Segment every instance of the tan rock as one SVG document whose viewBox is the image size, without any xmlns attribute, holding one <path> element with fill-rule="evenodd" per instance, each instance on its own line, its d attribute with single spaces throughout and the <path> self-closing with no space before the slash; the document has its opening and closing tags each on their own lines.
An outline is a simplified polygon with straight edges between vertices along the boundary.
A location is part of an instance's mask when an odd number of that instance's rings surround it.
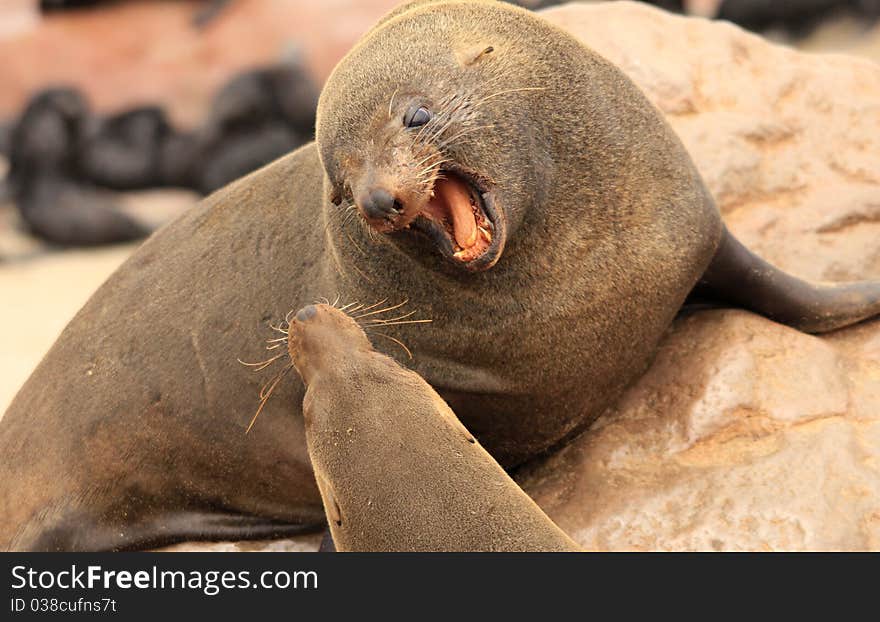
<svg viewBox="0 0 880 622">
<path fill-rule="evenodd" d="M 347 49 L 383 14 L 397 4 L 397 0 L 342 0 L 331 3 L 308 0 L 235 0 L 202 30 L 192 26 L 193 18 L 205 3 L 196 1 L 158 2 L 151 0 L 132 0 L 122 3 L 103 3 L 98 8 L 56 13 L 41 18 L 34 10 L 34 0 L 0 0 L 0 56 L 5 60 L 0 71 L 3 87 L 0 91 L 0 119 L 18 114 L 31 94 L 49 84 L 70 83 L 82 89 L 96 110 L 108 112 L 147 102 L 162 103 L 177 122 L 192 126 L 201 120 L 209 98 L 233 74 L 257 65 L 276 62 L 292 48 L 299 50 L 313 76 L 321 84 Z"/>
<path fill-rule="evenodd" d="M 323 534 L 315 534 L 308 534 L 289 539 L 270 541 L 204 542 L 187 542 L 169 546 L 158 550 L 162 552 L 312 552 L 317 551 Z"/>
<path fill-rule="evenodd" d="M 838 339 L 808 336 L 744 311 L 724 310 L 698 313 L 677 322 L 651 369 L 597 425 L 554 456 L 519 475 L 520 483 L 565 531 L 587 548 L 603 550 L 856 550 L 880 547 L 880 352 L 877 325 L 853 328 L 843 341 L 873 342 L 873 352 L 855 349 Z"/>
<path fill-rule="evenodd" d="M 784 269 L 806 278 L 832 280 L 880 277 L 880 90 L 880 67 L 874 62 L 842 55 L 805 54 L 770 42 L 727 23 L 677 16 L 633 1 L 590 5 L 570 4 L 543 12 L 544 17 L 570 31 L 629 75 L 664 113 L 692 155 L 731 228 L 743 242 Z"/>
<path fill-rule="evenodd" d="M 809 336 L 743 311 L 710 311 L 680 319 L 664 342 L 652 369 L 593 428 L 553 456 L 518 475 L 523 486 L 560 525 L 586 547 L 603 550 L 842 550 L 880 549 L 880 322 L 875 321 L 822 337 Z M 734 232 L 751 247 L 790 272 L 812 279 L 880 278 L 880 65 L 844 56 L 813 56 L 778 47 L 727 24 L 672 16 L 643 6 L 623 2 L 610 5 L 561 7 L 544 13 L 629 73 L 666 115 L 687 145 Z"/>
</svg>

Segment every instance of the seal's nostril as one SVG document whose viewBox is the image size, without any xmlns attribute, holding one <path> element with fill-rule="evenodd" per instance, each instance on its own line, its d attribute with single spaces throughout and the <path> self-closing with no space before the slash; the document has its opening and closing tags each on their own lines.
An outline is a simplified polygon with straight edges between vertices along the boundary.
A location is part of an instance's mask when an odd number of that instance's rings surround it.
<svg viewBox="0 0 880 622">
<path fill-rule="evenodd" d="M 311 318 L 315 315 L 317 310 L 314 305 L 309 305 L 299 310 L 296 315 L 296 319 L 302 322 L 307 320 Z"/>
<path fill-rule="evenodd" d="M 399 214 L 402 209 L 401 204 L 387 190 L 380 188 L 375 188 L 366 193 L 359 201 L 360 207 L 364 213 L 368 218 L 377 220 L 382 219 L 392 220 Z"/>
</svg>

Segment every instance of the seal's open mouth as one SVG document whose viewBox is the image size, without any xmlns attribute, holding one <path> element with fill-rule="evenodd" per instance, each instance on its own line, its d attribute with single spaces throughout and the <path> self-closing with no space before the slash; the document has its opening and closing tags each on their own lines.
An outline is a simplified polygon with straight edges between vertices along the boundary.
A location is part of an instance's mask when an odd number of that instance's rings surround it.
<svg viewBox="0 0 880 622">
<path fill-rule="evenodd" d="M 501 255 L 504 234 L 502 217 L 495 208 L 493 195 L 472 176 L 463 172 L 446 169 L 442 171 L 433 188 L 433 195 L 411 224 L 411 228 L 426 235 L 435 242 L 442 252 L 455 262 L 473 270 L 482 270 L 491 267 Z"/>
</svg>

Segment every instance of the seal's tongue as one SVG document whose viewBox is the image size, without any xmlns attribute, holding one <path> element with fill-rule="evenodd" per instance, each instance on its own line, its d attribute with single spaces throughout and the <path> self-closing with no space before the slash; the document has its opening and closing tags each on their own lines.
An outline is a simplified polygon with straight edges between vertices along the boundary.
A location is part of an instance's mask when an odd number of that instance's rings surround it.
<svg viewBox="0 0 880 622">
<path fill-rule="evenodd" d="M 477 238 L 477 225 L 472 204 L 470 189 L 466 183 L 451 174 L 447 178 L 438 180 L 434 186 L 434 195 L 424 210 L 426 215 L 436 221 L 451 225 L 451 232 L 457 244 L 465 250 L 475 245 Z"/>
</svg>

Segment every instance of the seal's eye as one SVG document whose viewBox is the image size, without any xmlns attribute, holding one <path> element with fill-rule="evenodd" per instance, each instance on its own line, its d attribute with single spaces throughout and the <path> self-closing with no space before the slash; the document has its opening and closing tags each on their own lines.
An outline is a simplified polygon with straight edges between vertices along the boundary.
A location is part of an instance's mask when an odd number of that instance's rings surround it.
<svg viewBox="0 0 880 622">
<path fill-rule="evenodd" d="M 404 125 L 408 128 L 413 128 L 422 126 L 426 124 L 431 120 L 432 116 L 431 112 L 423 106 L 413 106 L 405 113 L 403 121 Z"/>
</svg>

